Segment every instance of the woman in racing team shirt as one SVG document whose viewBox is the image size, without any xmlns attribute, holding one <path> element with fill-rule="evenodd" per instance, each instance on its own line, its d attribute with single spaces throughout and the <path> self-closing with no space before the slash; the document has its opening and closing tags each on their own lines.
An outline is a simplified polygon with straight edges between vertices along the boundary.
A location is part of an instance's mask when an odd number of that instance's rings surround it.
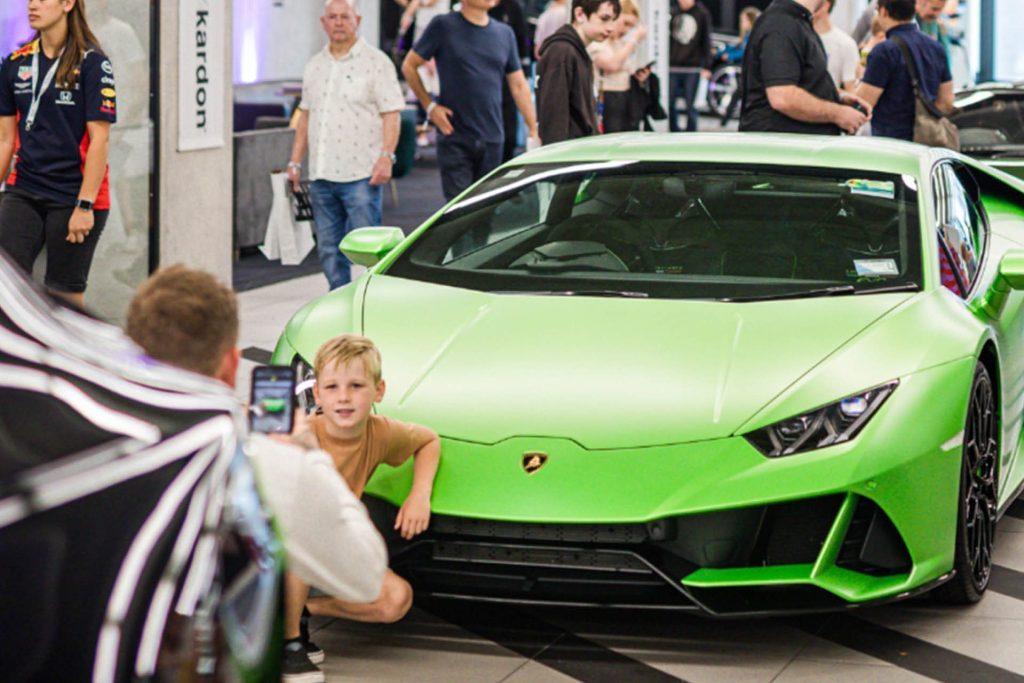
<svg viewBox="0 0 1024 683">
<path fill-rule="evenodd" d="M 5 59 L 0 67 L 0 178 L 14 164 L 0 208 L 0 246 L 28 272 L 45 244 L 47 250 L 45 283 L 49 290 L 82 307 L 93 254 L 109 212 L 107 165 L 110 125 L 116 121 L 116 94 L 113 70 L 86 21 L 84 0 L 27 0 L 29 20 L 37 38 Z"/>
</svg>

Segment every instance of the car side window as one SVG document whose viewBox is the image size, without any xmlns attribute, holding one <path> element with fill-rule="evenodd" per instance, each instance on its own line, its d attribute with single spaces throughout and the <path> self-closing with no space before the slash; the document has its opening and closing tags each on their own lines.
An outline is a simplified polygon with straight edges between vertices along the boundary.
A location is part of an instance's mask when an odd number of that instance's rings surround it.
<svg viewBox="0 0 1024 683">
<path fill-rule="evenodd" d="M 939 241 L 939 259 L 942 277 L 942 284 L 959 296 L 964 297 L 970 291 L 977 273 L 979 258 L 978 246 L 983 224 L 977 208 L 977 202 L 951 165 L 945 163 L 935 175 L 936 193 L 938 198 L 937 213 L 937 225 Z"/>
</svg>

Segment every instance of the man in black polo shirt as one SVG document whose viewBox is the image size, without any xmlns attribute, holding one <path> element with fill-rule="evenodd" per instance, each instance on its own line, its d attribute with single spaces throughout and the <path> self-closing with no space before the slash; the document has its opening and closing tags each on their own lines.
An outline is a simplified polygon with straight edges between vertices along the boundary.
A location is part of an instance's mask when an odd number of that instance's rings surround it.
<svg viewBox="0 0 1024 683">
<path fill-rule="evenodd" d="M 755 24 L 743 60 L 743 105 L 739 130 L 835 135 L 845 132 L 853 134 L 870 118 L 871 107 L 861 98 L 838 90 L 827 69 L 827 57 L 821 42 L 813 28 L 812 15 L 827 0 L 774 0 Z M 854 104 L 860 105 L 863 111 L 854 108 Z"/>
</svg>

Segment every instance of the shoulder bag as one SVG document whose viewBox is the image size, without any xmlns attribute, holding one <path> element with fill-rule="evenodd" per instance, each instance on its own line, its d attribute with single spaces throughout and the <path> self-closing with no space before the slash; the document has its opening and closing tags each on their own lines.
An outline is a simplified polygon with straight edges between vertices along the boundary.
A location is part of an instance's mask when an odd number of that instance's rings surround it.
<svg viewBox="0 0 1024 683">
<path fill-rule="evenodd" d="M 921 90 L 915 62 L 906 42 L 899 36 L 891 38 L 900 49 L 907 64 L 915 97 L 915 111 L 913 131 L 913 142 L 934 147 L 944 147 L 956 151 L 960 151 L 959 129 L 932 102 L 928 101 Z"/>
</svg>

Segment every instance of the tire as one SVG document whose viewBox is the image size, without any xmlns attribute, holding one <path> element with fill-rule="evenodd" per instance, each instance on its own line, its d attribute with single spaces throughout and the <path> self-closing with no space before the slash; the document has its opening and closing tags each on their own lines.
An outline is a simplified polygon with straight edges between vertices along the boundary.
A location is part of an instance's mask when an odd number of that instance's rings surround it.
<svg viewBox="0 0 1024 683">
<path fill-rule="evenodd" d="M 965 426 L 959 494 L 954 565 L 955 575 L 951 580 L 935 589 L 934 595 L 940 602 L 960 605 L 973 604 L 980 600 L 988 585 L 992 569 L 992 557 L 997 509 L 997 478 L 999 443 L 998 410 L 993 383 L 986 367 L 980 363 L 975 368 Z"/>
<path fill-rule="evenodd" d="M 719 117 L 723 117 L 728 110 L 732 99 L 740 97 L 740 72 L 739 67 L 732 65 L 723 65 L 714 70 L 708 83 L 707 104 L 710 111 Z"/>
</svg>

